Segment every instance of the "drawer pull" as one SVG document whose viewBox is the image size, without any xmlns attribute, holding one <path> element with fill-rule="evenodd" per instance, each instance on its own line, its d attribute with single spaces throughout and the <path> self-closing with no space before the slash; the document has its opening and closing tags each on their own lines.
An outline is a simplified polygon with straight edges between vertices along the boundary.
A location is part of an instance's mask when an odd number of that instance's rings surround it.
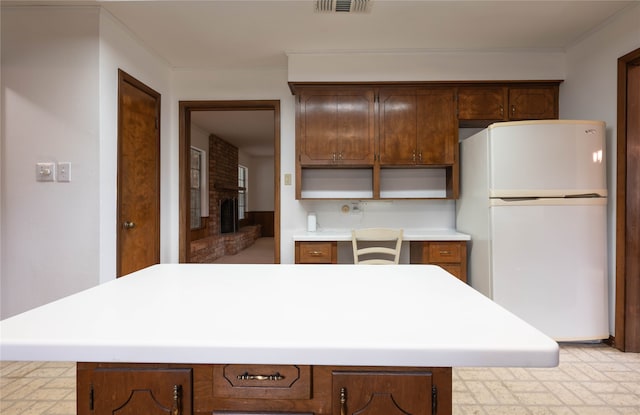
<svg viewBox="0 0 640 415">
<path fill-rule="evenodd" d="M 276 374 L 268 375 L 256 375 L 250 374 L 247 372 L 243 373 L 245 374 L 239 375 L 238 374 L 237 379 L 242 380 L 257 380 L 261 381 L 268 380 L 275 381 L 282 380 L 285 378 L 278 372 L 274 373 Z"/>
<path fill-rule="evenodd" d="M 440 250 L 440 254 L 443 255 L 450 255 L 451 253 L 451 251 L 447 250 Z"/>
<path fill-rule="evenodd" d="M 309 255 L 312 256 L 319 257 L 317 256 L 322 256 L 323 254 L 323 252 L 321 251 L 309 251 Z"/>
</svg>

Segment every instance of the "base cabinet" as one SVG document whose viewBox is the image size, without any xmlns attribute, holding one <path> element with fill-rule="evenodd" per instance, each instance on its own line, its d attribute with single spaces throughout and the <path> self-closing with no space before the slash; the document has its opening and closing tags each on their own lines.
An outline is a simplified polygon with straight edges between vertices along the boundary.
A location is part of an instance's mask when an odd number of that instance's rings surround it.
<svg viewBox="0 0 640 415">
<path fill-rule="evenodd" d="M 467 245 L 466 241 L 410 241 L 410 263 L 415 264 L 425 264 L 438 265 L 464 282 L 467 283 Z"/>
<path fill-rule="evenodd" d="M 278 414 L 375 415 L 452 415 L 451 368 L 323 366 L 275 365 L 212 365 L 85 363 L 77 363 L 77 415 L 112 414 L 164 414 L 177 415 L 200 414 Z"/>
</svg>

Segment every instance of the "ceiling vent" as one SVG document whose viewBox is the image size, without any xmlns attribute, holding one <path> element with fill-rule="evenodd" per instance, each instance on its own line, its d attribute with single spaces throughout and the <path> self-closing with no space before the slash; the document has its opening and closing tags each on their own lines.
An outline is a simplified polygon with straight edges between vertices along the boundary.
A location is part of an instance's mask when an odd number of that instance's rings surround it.
<svg viewBox="0 0 640 415">
<path fill-rule="evenodd" d="M 364 13 L 370 11 L 371 4 L 372 0 L 316 0 L 316 11 L 319 12 L 353 13 Z"/>
</svg>

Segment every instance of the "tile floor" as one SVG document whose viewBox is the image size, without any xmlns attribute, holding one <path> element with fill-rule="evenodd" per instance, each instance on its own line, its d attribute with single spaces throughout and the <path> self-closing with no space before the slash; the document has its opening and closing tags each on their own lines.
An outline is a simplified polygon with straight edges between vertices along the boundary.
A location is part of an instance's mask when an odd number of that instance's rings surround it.
<svg viewBox="0 0 640 415">
<path fill-rule="evenodd" d="M 562 344 L 559 367 L 550 369 L 496 368 L 456 368 L 453 372 L 453 415 L 570 415 L 610 415 L 640 415 L 640 353 L 623 353 L 605 345 L 582 345 Z M 15 362 L 1 361 L 0 366 L 0 414 L 5 415 L 75 415 L 75 364 L 64 362 Z"/>
</svg>

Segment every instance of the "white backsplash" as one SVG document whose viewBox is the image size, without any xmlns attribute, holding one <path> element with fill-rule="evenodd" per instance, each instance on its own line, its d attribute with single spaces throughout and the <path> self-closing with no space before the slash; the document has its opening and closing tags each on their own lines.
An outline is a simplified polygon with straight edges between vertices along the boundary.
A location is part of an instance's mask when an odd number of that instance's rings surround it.
<svg viewBox="0 0 640 415">
<path fill-rule="evenodd" d="M 302 200 L 301 204 L 307 212 L 315 212 L 317 219 L 317 229 L 345 229 L 375 227 L 424 228 L 451 229 L 455 228 L 455 201 L 451 200 L 364 200 Z"/>
</svg>

